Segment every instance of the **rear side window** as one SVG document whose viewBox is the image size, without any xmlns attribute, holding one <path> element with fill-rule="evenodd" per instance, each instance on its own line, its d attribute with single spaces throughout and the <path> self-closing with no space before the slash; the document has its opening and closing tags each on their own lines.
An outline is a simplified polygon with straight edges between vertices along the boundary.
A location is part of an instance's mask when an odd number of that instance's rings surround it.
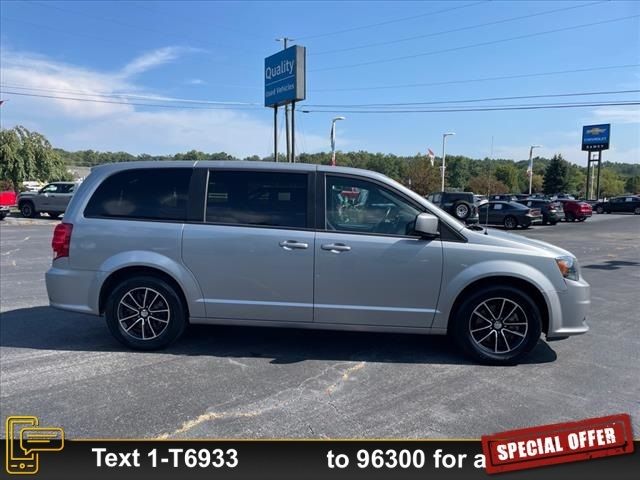
<svg viewBox="0 0 640 480">
<path fill-rule="evenodd" d="M 291 173 L 211 170 L 210 172 L 207 195 L 206 221 L 212 223 L 299 228 L 308 228 L 307 210 L 308 178 L 307 173 Z"/>
<path fill-rule="evenodd" d="M 182 221 L 186 219 L 189 185 L 193 169 L 189 168 L 158 168 L 156 169 L 138 169 L 119 172 L 107 178 L 97 189 L 90 200 L 84 212 L 85 217 L 105 217 L 139 219 Z"/>
</svg>

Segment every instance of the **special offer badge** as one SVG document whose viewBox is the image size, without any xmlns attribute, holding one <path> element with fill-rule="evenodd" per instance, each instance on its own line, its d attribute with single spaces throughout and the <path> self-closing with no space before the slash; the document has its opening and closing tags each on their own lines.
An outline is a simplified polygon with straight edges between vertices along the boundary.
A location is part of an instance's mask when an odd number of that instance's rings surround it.
<svg viewBox="0 0 640 480">
<path fill-rule="evenodd" d="M 632 453 L 634 448 L 630 417 L 627 413 L 578 421 L 509 431 L 482 437 L 482 446 L 486 461 L 486 471 L 491 474 L 602 457 Z"/>
</svg>

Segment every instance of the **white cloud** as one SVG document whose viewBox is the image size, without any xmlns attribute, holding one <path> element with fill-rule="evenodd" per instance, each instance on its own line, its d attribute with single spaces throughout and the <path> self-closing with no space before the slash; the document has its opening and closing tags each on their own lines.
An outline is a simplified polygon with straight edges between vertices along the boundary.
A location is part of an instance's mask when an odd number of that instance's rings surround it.
<svg viewBox="0 0 640 480">
<path fill-rule="evenodd" d="M 602 107 L 594 110 L 593 114 L 597 121 L 605 121 L 609 123 L 636 124 L 640 124 L 640 107 L 636 106 L 625 107 L 621 106 L 617 106 L 615 107 Z"/>
<path fill-rule="evenodd" d="M 12 91 L 40 95 L 61 96 L 123 102 L 119 104 L 86 102 L 64 99 L 50 99 L 5 95 L 11 101 L 6 110 L 3 104 L 3 127 L 9 128 L 16 124 L 39 125 L 38 131 L 46 135 L 55 146 L 71 150 L 92 149 L 136 153 L 167 154 L 195 149 L 209 152 L 222 151 L 241 157 L 256 154 L 265 156 L 272 152 L 272 126 L 270 113 L 260 110 L 255 113 L 239 110 L 151 109 L 129 104 L 140 102 L 140 98 L 162 101 L 167 98 L 159 92 L 151 91 L 131 78 L 147 70 L 177 60 L 178 56 L 189 50 L 179 47 L 168 47 L 147 53 L 133 60 L 117 72 L 101 72 L 84 67 L 66 64 L 33 54 L 3 50 L 1 57 L 1 80 L 3 84 L 30 88 L 35 90 L 22 90 L 3 87 L 3 91 Z M 306 151 L 314 151 L 324 148 L 327 142 L 324 137 L 306 134 L 303 139 Z M 137 97 L 121 98 L 81 96 L 78 92 L 87 94 L 99 92 L 107 94 L 129 92 Z"/>
<path fill-rule="evenodd" d="M 191 85 L 203 85 L 207 83 L 203 80 L 198 78 L 194 78 L 186 81 L 186 84 Z"/>
<path fill-rule="evenodd" d="M 130 62 L 121 70 L 120 75 L 125 78 L 127 78 L 142 73 L 154 68 L 176 60 L 180 55 L 187 52 L 194 51 L 194 49 L 182 47 L 171 46 L 154 50 L 146 53 L 136 58 Z"/>
</svg>

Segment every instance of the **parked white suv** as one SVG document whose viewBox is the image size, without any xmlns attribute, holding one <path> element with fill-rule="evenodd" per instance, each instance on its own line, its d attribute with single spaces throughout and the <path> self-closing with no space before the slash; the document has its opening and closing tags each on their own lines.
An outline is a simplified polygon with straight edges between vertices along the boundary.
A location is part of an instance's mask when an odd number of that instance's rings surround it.
<svg viewBox="0 0 640 480">
<path fill-rule="evenodd" d="M 404 186 L 378 173 L 355 169 L 303 164 L 216 161 L 210 162 L 136 162 L 97 166 L 78 189 L 51 241 L 56 256 L 45 280 L 52 307 L 104 316 L 112 333 L 121 342 L 135 349 L 155 349 L 167 346 L 181 335 L 188 323 L 223 324 L 451 335 L 464 351 L 480 361 L 501 364 L 517 362 L 536 345 L 542 332 L 550 340 L 587 332 L 585 321 L 590 302 L 589 289 L 572 254 L 549 244 L 497 231 L 473 231 Z"/>
</svg>

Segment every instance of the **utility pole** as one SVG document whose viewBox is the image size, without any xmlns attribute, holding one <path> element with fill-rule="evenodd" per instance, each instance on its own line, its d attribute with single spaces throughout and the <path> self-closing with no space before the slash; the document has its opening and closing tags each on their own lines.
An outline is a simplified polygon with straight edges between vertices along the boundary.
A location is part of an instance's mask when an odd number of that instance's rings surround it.
<svg viewBox="0 0 640 480">
<path fill-rule="evenodd" d="M 289 104 L 285 104 L 285 120 L 286 142 L 286 158 L 289 163 L 293 162 L 294 160 L 291 155 L 291 134 L 289 116 Z M 288 49 L 288 42 L 295 40 L 287 37 L 283 37 L 275 40 L 278 41 L 283 42 L 283 50 Z"/>
</svg>

